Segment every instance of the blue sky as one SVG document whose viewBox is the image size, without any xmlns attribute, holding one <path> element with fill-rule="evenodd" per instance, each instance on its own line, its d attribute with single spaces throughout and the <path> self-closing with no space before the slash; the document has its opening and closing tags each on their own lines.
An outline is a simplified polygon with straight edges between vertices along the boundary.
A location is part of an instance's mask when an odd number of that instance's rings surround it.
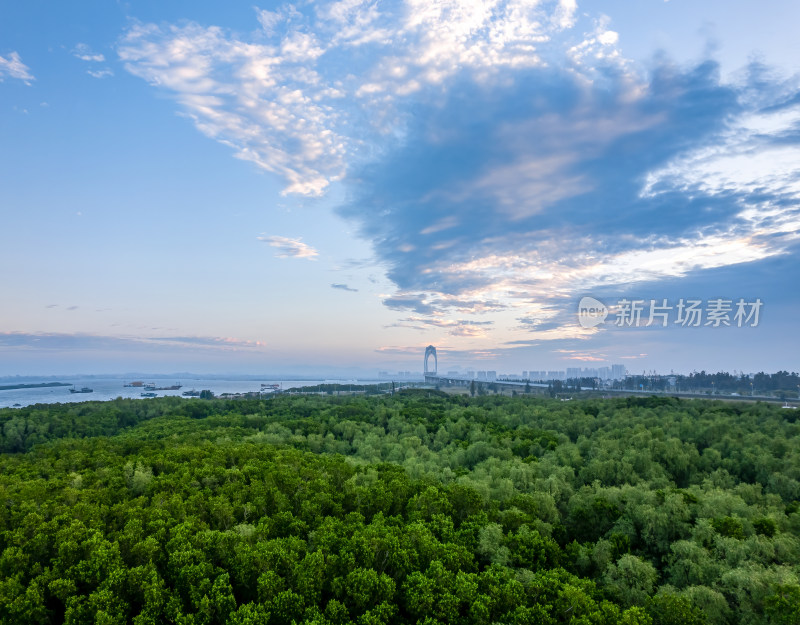
<svg viewBox="0 0 800 625">
<path fill-rule="evenodd" d="M 373 373 L 379 370 L 420 370 L 425 344 L 438 346 L 441 369 L 472 368 L 512 372 L 625 363 L 630 371 L 797 370 L 798 251 L 800 224 L 800 47 L 793 26 L 800 21 L 800 4 L 787 0 L 768 4 L 722 1 L 375 1 L 345 0 L 313 3 L 160 2 L 4 3 L 0 8 L 0 289 L 0 375 L 140 371 Z M 667 302 L 675 316 L 679 300 L 731 300 L 730 327 L 680 325 L 618 326 L 619 301 Z M 590 294 L 612 311 L 606 322 L 590 329 L 578 324 L 577 301 Z M 733 315 L 737 302 L 762 302 L 758 323 L 738 327 Z"/>
</svg>

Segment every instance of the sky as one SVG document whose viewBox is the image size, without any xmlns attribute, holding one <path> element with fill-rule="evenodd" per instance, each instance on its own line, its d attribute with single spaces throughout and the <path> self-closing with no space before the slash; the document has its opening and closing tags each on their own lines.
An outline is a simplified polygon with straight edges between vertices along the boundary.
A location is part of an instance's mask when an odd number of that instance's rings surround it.
<svg viewBox="0 0 800 625">
<path fill-rule="evenodd" d="M 800 22 L 800 5 L 794 0 L 752 1 L 433 0 L 270 3 L 187 1 L 48 2 L 0 2 L 0 375 L 148 372 L 355 375 L 422 370 L 425 345 L 437 346 L 440 371 L 493 370 L 504 373 L 624 364 L 630 372 L 797 371 L 800 298 L 800 47 L 794 25 Z"/>
</svg>

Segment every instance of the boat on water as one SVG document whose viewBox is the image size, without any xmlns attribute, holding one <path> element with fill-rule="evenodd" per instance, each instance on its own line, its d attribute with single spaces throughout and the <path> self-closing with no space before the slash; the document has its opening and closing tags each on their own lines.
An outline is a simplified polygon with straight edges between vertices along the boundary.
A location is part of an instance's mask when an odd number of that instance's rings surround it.
<svg viewBox="0 0 800 625">
<path fill-rule="evenodd" d="M 139 388 L 144 386 L 144 383 L 141 381 L 133 381 L 129 383 L 125 383 L 123 386 L 125 387 L 134 388 Z"/>
<path fill-rule="evenodd" d="M 270 389 L 276 390 L 280 388 L 280 384 L 268 384 L 262 383 L 261 386 L 261 390 Z"/>
<path fill-rule="evenodd" d="M 155 387 L 151 390 L 163 391 L 167 391 L 178 390 L 182 388 L 182 385 L 178 384 L 174 384 L 176 385 L 161 387 Z"/>
<path fill-rule="evenodd" d="M 79 390 L 73 387 L 69 389 L 71 394 L 72 393 L 92 393 L 94 390 L 88 387 L 83 387 Z"/>
<path fill-rule="evenodd" d="M 146 383 L 143 388 L 147 391 L 151 391 L 156 390 L 156 386 L 155 383 Z"/>
<path fill-rule="evenodd" d="M 200 392 L 194 389 L 191 389 L 191 390 L 183 392 L 182 395 L 186 397 L 198 397 L 200 396 Z"/>
<path fill-rule="evenodd" d="M 152 398 L 157 397 L 157 393 L 153 392 L 143 392 L 140 394 L 142 398 L 143 397 Z"/>
</svg>

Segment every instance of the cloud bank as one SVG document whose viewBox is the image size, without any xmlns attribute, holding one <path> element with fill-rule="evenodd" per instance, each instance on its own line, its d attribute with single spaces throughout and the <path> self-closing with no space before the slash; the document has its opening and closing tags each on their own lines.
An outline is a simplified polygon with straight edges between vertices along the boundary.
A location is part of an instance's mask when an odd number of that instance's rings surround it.
<svg viewBox="0 0 800 625">
<path fill-rule="evenodd" d="M 565 313 L 578 293 L 591 289 L 659 282 L 796 252 L 800 221 L 800 91 L 796 80 L 783 80 L 755 63 L 736 83 L 723 83 L 713 59 L 678 68 L 662 57 L 643 69 L 626 60 L 608 18 L 581 17 L 575 2 L 418 0 L 384 3 L 344 0 L 256 13 L 259 29 L 245 36 L 216 26 L 135 24 L 121 40 L 118 50 L 127 70 L 173 96 L 202 133 L 231 147 L 236 155 L 284 178 L 287 192 L 319 196 L 334 180 L 345 183 L 349 200 L 339 209 L 369 241 L 397 291 L 382 298 L 388 308 L 435 320 L 445 314 L 456 326 L 405 320 L 406 326 L 438 329 L 469 338 L 485 336 L 502 325 L 518 339 L 588 338 Z M 295 239 L 262 237 L 284 256 L 314 258 L 318 253 Z M 496 324 L 480 327 L 464 315 L 489 316 Z"/>
</svg>

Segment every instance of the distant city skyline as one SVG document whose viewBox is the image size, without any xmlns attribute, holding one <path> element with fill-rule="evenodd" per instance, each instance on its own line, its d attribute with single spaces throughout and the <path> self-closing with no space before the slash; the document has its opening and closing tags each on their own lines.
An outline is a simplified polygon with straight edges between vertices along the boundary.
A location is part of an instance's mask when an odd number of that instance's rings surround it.
<svg viewBox="0 0 800 625">
<path fill-rule="evenodd" d="M 800 288 L 800 124 L 800 3 L 778 0 L 765 9 L 744 1 L 499 0 L 481 3 L 454 0 L 296 3 L 135 2 L 44 3 L 34 0 L 0 7 L 0 293 L 0 376 L 140 371 L 251 374 L 373 375 L 378 371 L 419 371 L 425 345 L 436 345 L 441 367 L 494 371 L 592 369 L 622 363 L 630 371 L 797 371 Z"/>
</svg>

